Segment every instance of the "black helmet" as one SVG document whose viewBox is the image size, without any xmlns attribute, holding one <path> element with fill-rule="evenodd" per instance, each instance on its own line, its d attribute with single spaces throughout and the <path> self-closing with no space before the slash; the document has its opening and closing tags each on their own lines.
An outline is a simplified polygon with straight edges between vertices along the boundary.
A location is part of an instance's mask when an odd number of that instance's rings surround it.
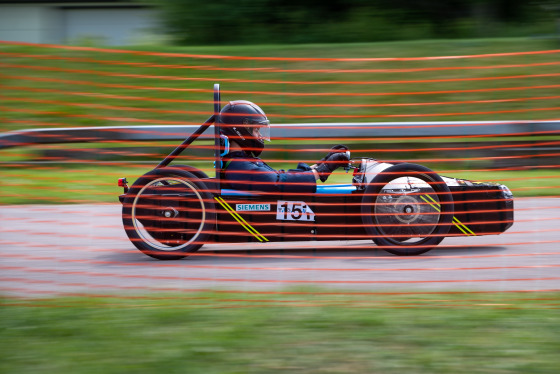
<svg viewBox="0 0 560 374">
<path fill-rule="evenodd" d="M 270 131 L 269 122 L 263 110 L 257 105 L 249 101 L 240 100 L 230 102 L 224 106 L 219 115 L 217 122 L 221 124 L 220 128 L 221 133 L 229 137 L 238 144 L 246 152 L 251 154 L 255 157 L 260 155 L 264 147 L 264 140 L 270 141 Z M 258 135 L 253 134 L 255 129 L 259 130 Z"/>
</svg>

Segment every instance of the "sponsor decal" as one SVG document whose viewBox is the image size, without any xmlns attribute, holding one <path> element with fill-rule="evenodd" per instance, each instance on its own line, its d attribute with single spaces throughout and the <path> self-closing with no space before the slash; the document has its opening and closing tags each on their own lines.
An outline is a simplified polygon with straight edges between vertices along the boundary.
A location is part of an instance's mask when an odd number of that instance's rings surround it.
<svg viewBox="0 0 560 374">
<path fill-rule="evenodd" d="M 261 242 L 265 242 L 270 241 L 261 234 L 252 226 L 248 223 L 237 213 L 233 209 L 222 197 L 214 197 L 217 202 L 245 229 L 257 239 Z"/>
<path fill-rule="evenodd" d="M 311 208 L 304 202 L 300 201 L 277 201 L 277 214 L 276 216 L 277 220 L 309 221 L 315 221 L 315 214 Z"/>
<path fill-rule="evenodd" d="M 236 211 L 270 211 L 271 209 L 271 205 L 269 204 L 236 204 Z"/>
</svg>

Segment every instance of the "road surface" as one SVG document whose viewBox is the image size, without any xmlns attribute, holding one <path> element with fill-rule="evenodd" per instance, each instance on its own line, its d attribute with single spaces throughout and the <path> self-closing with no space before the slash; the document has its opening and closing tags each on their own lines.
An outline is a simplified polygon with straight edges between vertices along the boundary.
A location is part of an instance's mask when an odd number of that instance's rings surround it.
<svg viewBox="0 0 560 374">
<path fill-rule="evenodd" d="M 560 198 L 528 198 L 516 200 L 515 224 L 504 234 L 496 236 L 446 238 L 437 249 L 416 257 L 398 257 L 384 252 L 368 241 L 278 243 L 230 245 L 206 245 L 197 254 L 178 261 L 159 261 L 143 255 L 131 244 L 123 231 L 119 204 L 81 205 L 25 205 L 0 207 L 0 270 L 0 293 L 13 296 L 36 297 L 81 293 L 100 294 L 130 293 L 145 294 L 154 291 L 177 292 L 214 289 L 250 292 L 257 291 L 276 291 L 305 286 L 317 286 L 349 292 L 519 291 L 560 290 Z"/>
</svg>

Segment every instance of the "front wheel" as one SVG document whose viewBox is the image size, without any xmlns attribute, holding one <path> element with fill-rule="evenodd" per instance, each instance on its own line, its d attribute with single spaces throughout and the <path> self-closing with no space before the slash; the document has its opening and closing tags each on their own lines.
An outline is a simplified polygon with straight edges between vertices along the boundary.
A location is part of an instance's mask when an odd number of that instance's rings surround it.
<svg viewBox="0 0 560 374">
<path fill-rule="evenodd" d="M 216 214 L 212 194 L 203 181 L 190 171 L 176 168 L 162 168 L 153 170 L 139 178 L 131 187 L 124 199 L 123 204 L 122 218 L 125 231 L 132 243 L 141 251 L 147 255 L 162 260 L 173 260 L 182 258 L 199 249 L 210 237 L 214 231 Z"/>
<path fill-rule="evenodd" d="M 453 199 L 449 188 L 439 175 L 424 166 L 407 163 L 393 165 L 386 169 L 375 177 L 366 188 L 362 201 L 361 213 L 365 229 L 375 243 L 385 250 L 396 255 L 409 256 L 418 255 L 426 252 L 438 245 L 448 232 L 452 223 L 454 208 Z"/>
</svg>

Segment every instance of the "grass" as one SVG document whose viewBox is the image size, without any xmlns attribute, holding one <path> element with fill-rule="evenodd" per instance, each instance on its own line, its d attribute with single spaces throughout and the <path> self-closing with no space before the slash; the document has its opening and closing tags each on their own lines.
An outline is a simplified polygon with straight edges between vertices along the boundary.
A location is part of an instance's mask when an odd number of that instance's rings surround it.
<svg viewBox="0 0 560 374">
<path fill-rule="evenodd" d="M 57 298 L 49 300 L 23 300 L 3 299 L 0 347 L 3 353 L 0 371 L 7 373 L 173 373 L 423 373 L 556 373 L 560 364 L 559 293 L 532 295 L 517 294 L 379 295 L 322 295 L 295 292 L 284 295 L 253 295 L 212 293 L 147 297 Z"/>
<path fill-rule="evenodd" d="M 339 44 L 191 47 L 150 46 L 133 48 L 153 54 L 128 54 L 81 50 L 52 49 L 35 46 L 0 45 L 2 55 L 0 131 L 47 127 L 174 124 L 199 124 L 207 118 L 211 108 L 212 83 L 221 82 L 224 100 L 243 98 L 259 103 L 275 123 L 337 122 L 523 120 L 556 119 L 558 54 L 506 55 L 510 53 L 558 49 L 555 41 L 547 39 L 512 38 L 508 39 L 440 40 L 402 42 Z M 47 203 L 112 202 L 120 191 L 115 185 L 116 178 L 126 176 L 132 181 L 155 165 L 156 161 L 176 144 L 167 142 L 141 143 L 120 143 L 51 145 L 19 148 L 0 151 L 1 170 L 0 203 Z M 484 171 L 497 166 L 490 163 L 491 153 L 461 154 L 457 160 L 445 153 L 410 152 L 399 154 L 390 149 L 460 147 L 459 143 L 539 142 L 558 143 L 558 135 L 463 139 L 426 139 L 424 147 L 409 144 L 419 139 L 408 139 L 404 133 L 402 139 L 381 139 L 373 141 L 364 148 L 359 139 L 347 142 L 353 149 L 373 149 L 366 155 L 380 158 L 413 160 L 454 177 L 505 182 L 517 196 L 558 195 L 559 174 L 555 165 L 548 169 L 541 158 L 520 159 L 527 166 L 512 164 L 523 170 Z M 47 164 L 35 167 L 24 163 L 31 160 L 52 161 L 43 153 L 49 150 L 67 151 L 86 150 L 98 152 L 73 165 Z M 351 61 L 327 60 L 334 58 L 392 58 L 477 55 L 494 54 L 481 58 Z M 317 58 L 326 60 L 292 60 L 218 59 L 198 57 L 192 55 Z M 279 151 L 271 157 L 280 160 L 321 158 L 319 153 L 292 154 Z M 340 174 L 328 180 L 332 183 L 347 183 L 350 177 Z M 112 165 L 101 154 L 122 153 Z M 144 146 L 149 154 L 139 155 L 143 152 L 133 148 Z M 212 165 L 204 165 L 202 169 L 212 174 Z M 132 164 L 139 159 L 154 163 Z M 272 166 L 290 168 L 284 162 Z M 278 141 L 278 149 L 289 145 Z M 112 147 L 122 150 L 99 150 Z M 90 163 L 95 158 L 102 163 Z"/>
<path fill-rule="evenodd" d="M 89 165 L 67 166 L 18 167 L 4 168 L 0 171 L 1 182 L 0 187 L 0 204 L 47 204 L 117 202 L 117 196 L 122 193 L 122 188 L 117 187 L 117 178 L 126 177 L 131 184 L 136 178 L 152 169 L 156 164 L 129 164 L 124 163 L 117 165 Z M 545 169 L 541 170 L 505 171 L 486 170 L 478 171 L 441 169 L 443 175 L 479 181 L 499 182 L 509 187 L 516 197 L 541 196 L 558 196 L 560 185 L 560 174 L 555 170 Z M 328 179 L 328 183 L 351 183 L 351 176 L 340 169 Z M 287 169 L 296 165 L 281 164 L 272 166 Z M 213 170 L 207 167 L 202 169 L 212 177 Z"/>
<path fill-rule="evenodd" d="M 224 100 L 247 99 L 260 104 L 274 123 L 466 120 L 527 120 L 555 118 L 558 87 L 554 86 L 558 70 L 558 54 L 516 55 L 499 55 L 505 53 L 558 49 L 555 41 L 548 39 L 513 38 L 509 39 L 445 40 L 382 43 L 205 47 L 145 47 L 144 51 L 162 53 L 166 55 L 143 55 L 43 48 L 39 47 L 0 45 L 3 66 L 0 78 L 0 93 L 5 104 L 0 124 L 3 131 L 34 127 L 48 127 L 202 123 L 211 111 L 212 83 L 221 82 Z M 244 59 L 239 60 L 173 56 L 168 53 L 264 57 L 322 58 L 327 60 L 287 61 Z M 448 59 L 352 61 L 333 61 L 328 58 L 387 58 L 446 56 L 465 56 L 496 53 L 492 57 Z"/>
</svg>

